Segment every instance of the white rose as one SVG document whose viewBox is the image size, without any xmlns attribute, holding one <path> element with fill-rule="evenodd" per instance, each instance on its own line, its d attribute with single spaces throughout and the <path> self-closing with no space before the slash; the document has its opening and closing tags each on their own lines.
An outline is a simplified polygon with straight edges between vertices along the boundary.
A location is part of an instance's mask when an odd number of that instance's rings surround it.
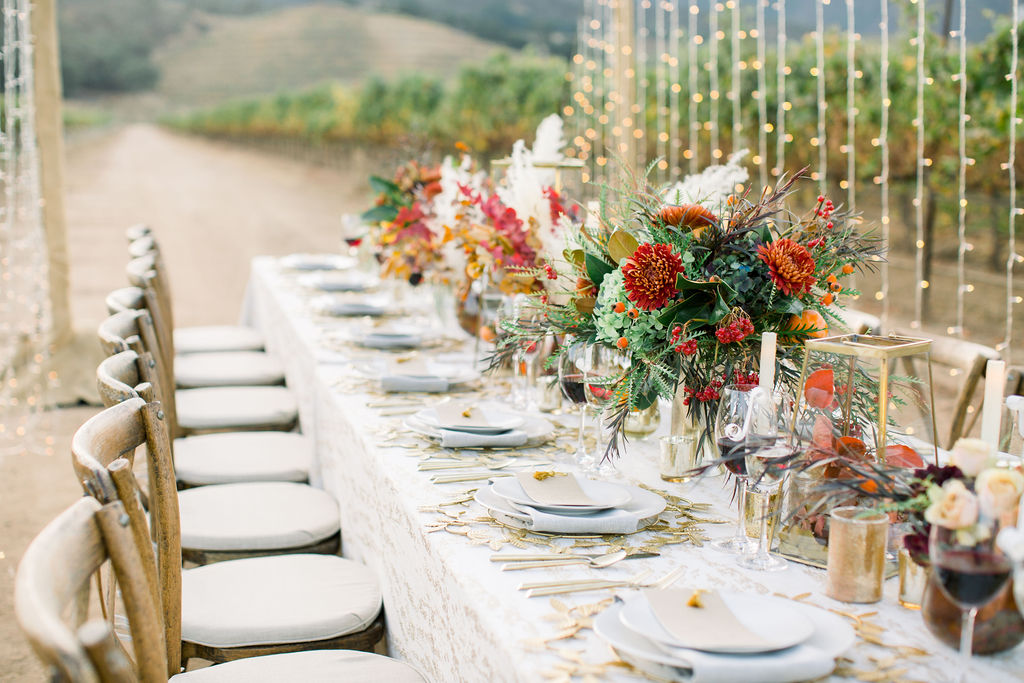
<svg viewBox="0 0 1024 683">
<path fill-rule="evenodd" d="M 975 489 L 982 512 L 992 518 L 998 518 L 1003 514 L 1015 508 L 1024 489 L 1024 475 L 1015 470 L 991 468 L 983 471 L 979 474 L 975 484 Z"/>
<path fill-rule="evenodd" d="M 951 462 L 961 470 L 966 476 L 971 477 L 977 476 L 981 471 L 992 464 L 994 459 L 993 447 L 987 442 L 981 439 L 969 438 L 961 438 L 954 445 L 951 454 Z"/>
<path fill-rule="evenodd" d="M 932 502 L 925 512 L 925 521 L 950 529 L 961 529 L 975 524 L 978 518 L 979 505 L 977 497 L 969 491 L 961 480 L 952 479 L 945 482 L 942 487 L 932 486 L 928 491 L 928 495 Z"/>
</svg>

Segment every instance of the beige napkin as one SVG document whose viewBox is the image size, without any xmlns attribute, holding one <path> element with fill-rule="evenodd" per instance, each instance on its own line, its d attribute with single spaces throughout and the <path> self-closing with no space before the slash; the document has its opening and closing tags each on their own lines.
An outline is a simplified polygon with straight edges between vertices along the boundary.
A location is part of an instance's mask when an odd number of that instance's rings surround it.
<svg viewBox="0 0 1024 683">
<path fill-rule="evenodd" d="M 436 405 L 435 410 L 439 424 L 445 428 L 457 430 L 461 428 L 485 428 L 493 426 L 485 411 L 471 403 L 463 401 L 451 401 Z"/>
<path fill-rule="evenodd" d="M 691 607 L 686 605 L 695 591 L 688 589 L 647 589 L 644 593 L 657 620 L 671 636 L 689 648 L 699 650 L 718 650 L 724 648 L 742 648 L 763 647 L 770 650 L 774 646 L 773 642 L 754 633 L 741 623 L 725 603 L 719 594 L 713 591 L 702 591 L 699 596 L 703 607 Z"/>
<path fill-rule="evenodd" d="M 595 501 L 584 493 L 574 475 L 559 473 L 558 475 L 540 479 L 535 478 L 533 472 L 517 472 L 516 477 L 526 495 L 535 502 L 542 505 L 560 506 L 577 505 L 581 506 L 594 505 Z"/>
</svg>

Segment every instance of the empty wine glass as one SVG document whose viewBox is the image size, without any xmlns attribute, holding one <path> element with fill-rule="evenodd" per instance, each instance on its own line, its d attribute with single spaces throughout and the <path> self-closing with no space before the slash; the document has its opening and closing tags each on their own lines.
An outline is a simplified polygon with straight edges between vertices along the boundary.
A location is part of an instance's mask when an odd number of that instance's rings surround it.
<svg viewBox="0 0 1024 683">
<path fill-rule="evenodd" d="M 566 336 L 558 363 L 558 379 L 561 390 L 564 396 L 579 413 L 580 417 L 576 450 L 573 457 L 574 461 L 585 467 L 590 466 L 587 462 L 589 455 L 586 450 L 584 441 L 586 422 L 586 396 L 584 386 L 584 371 L 586 345 L 580 342 L 571 336 Z"/>
<path fill-rule="evenodd" d="M 738 513 L 734 536 L 730 539 L 718 540 L 711 546 L 721 551 L 742 554 L 747 553 L 751 545 L 746 535 L 745 520 L 747 471 L 746 455 L 748 451 L 772 446 L 778 438 L 775 420 L 770 420 L 767 416 L 774 414 L 772 397 L 766 389 L 752 384 L 736 384 L 723 387 L 715 422 L 714 435 L 725 467 L 736 477 L 738 493 Z"/>
<path fill-rule="evenodd" d="M 591 462 L 592 472 L 602 467 L 600 474 L 609 474 L 615 469 L 605 458 L 604 438 L 606 427 L 604 420 L 606 409 L 613 405 L 616 393 L 615 385 L 621 380 L 626 363 L 626 357 L 621 351 L 602 344 L 594 344 L 587 347 L 585 354 L 586 361 L 584 365 L 586 403 L 595 411 L 595 433 L 596 443 L 594 455 Z"/>
<path fill-rule="evenodd" d="M 746 452 L 745 463 L 748 476 L 748 486 L 758 493 L 760 529 L 758 546 L 755 554 L 741 556 L 738 560 L 739 565 L 746 568 L 761 571 L 781 571 L 788 567 L 788 561 L 769 553 L 770 547 L 768 529 L 772 494 L 779 490 L 787 474 L 795 450 L 789 445 L 775 445 L 767 447 L 752 448 Z"/>
<path fill-rule="evenodd" d="M 1009 558 L 996 542 L 998 521 L 982 515 L 974 526 L 963 529 L 950 529 L 936 524 L 932 525 L 929 542 L 929 558 L 942 592 L 960 608 L 962 615 L 961 636 L 959 649 L 961 666 L 960 681 L 967 681 L 972 650 L 974 626 L 977 612 L 997 596 L 1009 580 L 1012 566 Z"/>
</svg>

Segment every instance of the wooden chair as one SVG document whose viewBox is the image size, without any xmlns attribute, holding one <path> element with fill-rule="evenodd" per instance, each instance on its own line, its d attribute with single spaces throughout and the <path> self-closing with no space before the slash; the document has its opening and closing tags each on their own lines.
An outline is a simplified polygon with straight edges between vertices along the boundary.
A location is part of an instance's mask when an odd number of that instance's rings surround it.
<svg viewBox="0 0 1024 683">
<path fill-rule="evenodd" d="M 936 423 L 939 427 L 940 446 L 949 449 L 960 438 L 969 434 L 978 418 L 980 401 L 975 400 L 979 383 L 984 377 L 988 360 L 999 359 L 1000 353 L 993 348 L 954 337 L 938 336 L 932 338 L 931 360 L 933 367 L 933 377 L 945 369 L 950 375 L 958 378 L 955 402 L 947 421 L 936 414 Z M 904 363 L 909 374 L 925 372 L 924 367 L 915 367 L 912 357 L 904 357 Z M 920 336 L 920 334 L 897 332 L 901 336 Z M 945 424 L 950 425 L 945 435 L 941 428 Z"/>
<path fill-rule="evenodd" d="M 233 442 L 221 433 L 212 448 L 190 448 L 189 439 L 206 439 L 212 437 L 193 437 L 175 442 L 179 448 L 183 442 L 184 458 L 169 449 L 167 454 L 168 466 L 176 473 L 180 457 L 186 471 L 215 472 L 217 478 L 228 479 L 232 469 L 241 481 L 224 484 L 211 484 L 183 490 L 178 495 L 181 525 L 182 553 L 187 561 L 203 564 L 238 558 L 293 553 L 319 553 L 336 554 L 340 546 L 340 529 L 337 503 L 329 493 L 305 484 L 263 478 L 247 482 L 245 472 L 250 461 L 267 471 L 273 471 L 275 454 L 270 454 L 269 463 L 261 463 L 243 449 L 216 454 L 216 447 Z M 139 397 L 149 400 L 160 395 L 159 380 L 150 356 L 129 350 L 110 357 L 100 364 L 97 373 L 100 396 L 108 407 Z M 204 462 L 201 457 L 212 453 L 215 462 Z"/>
<path fill-rule="evenodd" d="M 881 320 L 876 316 L 854 309 L 846 309 L 841 311 L 840 316 L 843 320 L 845 324 L 845 328 L 851 333 L 864 334 L 881 334 Z"/>
<path fill-rule="evenodd" d="M 170 298 L 170 286 L 163 260 L 155 241 L 143 243 L 153 248 L 138 258 L 133 258 L 125 270 L 132 285 L 145 288 L 151 280 L 158 299 L 152 303 L 159 303 L 162 316 L 165 320 L 170 339 L 165 342 L 169 351 L 183 355 L 194 353 L 240 351 L 259 351 L 264 349 L 264 337 L 258 330 L 247 326 L 229 325 L 198 326 L 179 328 L 174 327 L 173 310 Z M 158 313 L 150 309 L 156 319 Z"/>
<path fill-rule="evenodd" d="M 262 655 L 318 649 L 340 649 L 371 650 L 384 634 L 380 588 L 371 573 L 363 565 L 334 555 L 292 554 L 231 560 L 181 571 L 182 550 L 178 495 L 171 460 L 167 424 L 160 404 L 135 397 L 108 408 L 89 420 L 73 435 L 72 448 L 74 468 L 86 492 L 104 503 L 121 500 L 130 514 L 133 531 L 146 528 L 137 499 L 131 459 L 136 448 L 145 443 L 149 490 L 151 536 L 156 548 L 158 582 L 166 632 L 169 670 L 176 671 L 180 660 L 186 662 L 194 656 L 218 663 Z"/>
<path fill-rule="evenodd" d="M 123 683 L 134 680 L 143 683 L 227 683 L 233 681 L 392 681 L 396 683 L 423 683 L 423 677 L 410 666 L 382 656 L 347 650 L 321 650 L 253 657 L 178 675 L 180 642 L 169 648 L 153 553 L 147 535 L 137 536 L 133 522 L 142 516 L 129 514 L 120 500 L 102 506 L 95 498 L 82 498 L 46 526 L 30 544 L 20 564 L 15 582 L 15 616 L 34 651 L 51 673 L 51 679 L 84 683 Z M 116 637 L 109 622 L 99 619 L 85 621 L 90 599 L 91 580 L 108 559 L 119 586 L 131 637 L 131 654 Z"/>
<path fill-rule="evenodd" d="M 298 407 L 294 395 L 285 387 L 257 386 L 228 386 L 224 387 L 206 387 L 164 392 L 174 436 L 202 433 L 263 430 L 270 431 L 291 431 L 298 423 Z M 98 331 L 101 344 L 108 355 L 130 348 L 129 339 L 136 339 L 137 351 L 149 351 L 156 360 L 162 387 L 174 387 L 172 369 L 168 365 L 168 354 L 162 353 L 159 334 L 148 308 L 143 310 L 130 309 L 111 316 L 101 323 Z"/>
<path fill-rule="evenodd" d="M 151 234 L 151 228 L 145 224 L 136 224 L 126 229 L 125 234 L 126 239 L 130 243 L 140 238 Z"/>
</svg>

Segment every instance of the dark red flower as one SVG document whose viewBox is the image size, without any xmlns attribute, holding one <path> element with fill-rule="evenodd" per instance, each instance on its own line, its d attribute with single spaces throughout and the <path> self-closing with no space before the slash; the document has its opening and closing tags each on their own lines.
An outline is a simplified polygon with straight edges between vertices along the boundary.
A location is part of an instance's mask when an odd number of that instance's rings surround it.
<svg viewBox="0 0 1024 683">
<path fill-rule="evenodd" d="M 769 267 L 770 277 L 780 291 L 787 295 L 800 296 L 809 291 L 816 281 L 815 272 L 815 261 L 806 247 L 788 238 L 783 238 L 758 247 L 758 256 Z"/>
<path fill-rule="evenodd" d="M 683 271 L 682 261 L 680 256 L 672 251 L 671 245 L 644 243 L 639 246 L 625 263 L 622 269 L 627 298 L 643 310 L 655 310 L 664 307 L 678 292 L 676 285 L 677 275 Z"/>
</svg>

